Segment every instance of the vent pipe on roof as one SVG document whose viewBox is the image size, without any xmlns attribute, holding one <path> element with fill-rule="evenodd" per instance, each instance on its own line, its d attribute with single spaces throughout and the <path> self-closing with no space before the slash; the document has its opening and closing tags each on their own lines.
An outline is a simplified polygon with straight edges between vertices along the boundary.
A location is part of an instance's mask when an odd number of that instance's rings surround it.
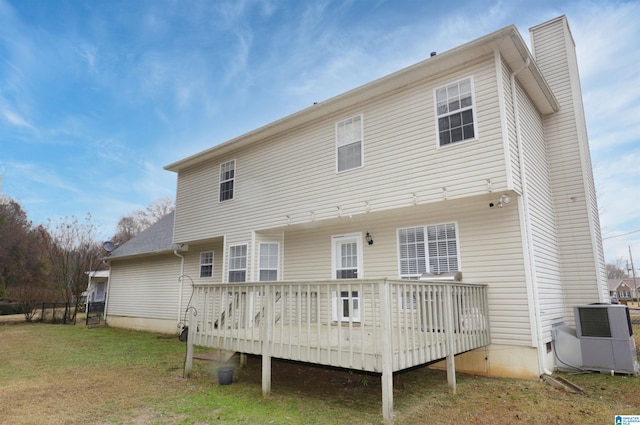
<svg viewBox="0 0 640 425">
<path fill-rule="evenodd" d="M 437 52 L 433 51 L 430 53 L 430 57 L 436 56 L 437 54 Z"/>
</svg>

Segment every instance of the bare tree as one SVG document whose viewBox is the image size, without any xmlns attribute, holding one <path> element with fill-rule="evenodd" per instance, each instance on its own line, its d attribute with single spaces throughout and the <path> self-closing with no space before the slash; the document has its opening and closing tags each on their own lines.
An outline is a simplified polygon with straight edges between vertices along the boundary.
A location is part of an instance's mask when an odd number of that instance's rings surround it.
<svg viewBox="0 0 640 425">
<path fill-rule="evenodd" d="M 609 264 L 609 263 L 605 265 L 607 273 L 607 277 L 610 279 L 621 279 L 627 277 L 626 264 L 624 258 L 618 258 L 613 264 Z"/>
<path fill-rule="evenodd" d="M 96 226 L 91 223 L 91 217 L 89 213 L 82 223 L 75 216 L 65 217 L 54 224 L 50 221 L 47 231 L 50 237 L 45 244 L 51 266 L 52 273 L 57 291 L 66 302 L 75 306 L 72 313 L 73 319 L 81 301 L 82 293 L 87 289 L 87 272 L 96 266 L 100 264 L 101 248 L 96 236 Z"/>
<path fill-rule="evenodd" d="M 174 204 L 172 200 L 168 198 L 160 198 L 147 206 L 145 210 L 137 210 L 127 216 L 124 216 L 119 219 L 116 230 L 116 234 L 112 237 L 112 242 L 116 244 L 122 244 L 131 239 L 137 234 L 155 223 L 167 214 L 174 210 Z"/>
<path fill-rule="evenodd" d="M 51 300 L 55 295 L 53 290 L 43 282 L 31 281 L 32 282 L 27 282 L 13 289 L 11 293 L 13 298 L 15 298 L 22 307 L 22 312 L 27 322 L 32 322 L 39 306 L 46 300 Z"/>
</svg>

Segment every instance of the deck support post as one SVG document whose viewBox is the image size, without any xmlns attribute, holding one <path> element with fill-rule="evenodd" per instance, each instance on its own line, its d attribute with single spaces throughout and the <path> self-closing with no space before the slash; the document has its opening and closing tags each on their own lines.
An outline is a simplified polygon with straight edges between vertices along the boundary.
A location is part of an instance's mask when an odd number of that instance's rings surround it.
<svg viewBox="0 0 640 425">
<path fill-rule="evenodd" d="M 390 283 L 385 279 L 380 287 L 380 307 L 382 331 L 382 374 L 381 378 L 382 394 L 382 404 L 383 420 L 388 423 L 393 421 L 393 369 L 392 320 L 391 315 L 392 313 L 390 287 Z"/>
<path fill-rule="evenodd" d="M 264 289 L 265 295 L 264 318 L 264 322 L 262 340 L 262 392 L 265 397 L 269 395 L 271 391 L 271 379 L 272 375 L 271 370 L 272 363 L 271 359 L 273 326 L 273 318 L 274 312 L 273 303 L 273 291 L 271 286 L 265 285 Z"/>
<path fill-rule="evenodd" d="M 453 288 L 451 286 L 447 286 L 445 292 L 445 326 L 446 332 L 445 332 L 447 355 L 446 359 L 447 379 L 451 394 L 456 394 L 457 390 L 456 386 L 455 365 L 455 345 L 454 316 L 453 312 L 454 300 L 452 293 Z"/>
<path fill-rule="evenodd" d="M 189 317 L 187 337 L 187 349 L 184 368 L 183 375 L 184 378 L 189 378 L 191 374 L 193 365 L 194 345 L 194 341 L 196 333 L 197 327 L 197 322 L 196 320 L 197 312 L 195 308 L 190 308 L 191 315 Z"/>
</svg>

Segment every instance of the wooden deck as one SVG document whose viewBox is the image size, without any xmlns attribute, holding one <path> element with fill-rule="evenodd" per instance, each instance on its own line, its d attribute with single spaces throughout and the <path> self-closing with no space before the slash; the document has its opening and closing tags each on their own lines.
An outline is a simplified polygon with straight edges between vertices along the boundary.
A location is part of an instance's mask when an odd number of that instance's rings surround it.
<svg viewBox="0 0 640 425">
<path fill-rule="evenodd" d="M 263 356 L 263 392 L 270 392 L 271 357 L 381 373 L 383 393 L 383 414 L 388 421 L 392 416 L 392 372 L 446 358 L 450 386 L 455 392 L 455 372 L 454 355 L 490 344 L 485 286 L 448 282 L 394 281 L 385 280 L 354 280 L 310 282 L 285 282 L 195 285 L 189 330 L 189 344 Z M 191 359 L 188 355 L 187 362 L 190 370 Z"/>
</svg>

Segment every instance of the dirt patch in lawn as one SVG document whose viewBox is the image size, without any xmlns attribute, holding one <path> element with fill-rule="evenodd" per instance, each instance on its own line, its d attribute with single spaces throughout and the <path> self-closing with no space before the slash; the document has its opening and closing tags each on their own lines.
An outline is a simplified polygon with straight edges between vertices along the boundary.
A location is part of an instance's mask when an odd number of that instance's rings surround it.
<svg viewBox="0 0 640 425">
<path fill-rule="evenodd" d="M 146 334 L 126 335 L 107 329 L 87 329 L 83 326 L 24 324 L 15 326 L 0 327 L 3 348 L 0 352 L 0 424 L 15 425 L 40 424 L 106 424 L 158 425 L 225 423 L 327 424 L 331 423 L 382 424 L 380 375 L 274 359 L 272 365 L 272 396 L 265 400 L 261 393 L 261 357 L 249 355 L 246 367 L 238 368 L 236 356 L 231 362 L 235 365 L 233 385 L 222 387 L 217 383 L 216 368 L 223 363 L 195 359 L 191 379 L 183 379 L 184 344 Z M 614 423 L 614 415 L 640 415 L 640 387 L 638 378 L 592 374 L 564 376 L 585 390 L 585 395 L 567 393 L 537 380 L 492 379 L 457 374 L 458 395 L 450 395 L 445 372 L 423 367 L 397 373 L 394 379 L 394 404 L 396 424 L 599 424 Z M 236 412 L 256 407 L 263 410 L 248 412 L 246 418 L 223 411 L 231 399 L 237 399 Z M 260 412 L 286 411 L 292 419 L 275 419 Z M 118 362 L 116 357 L 133 359 L 126 362 Z M 102 354 L 100 349 L 107 346 L 110 350 Z"/>
</svg>

